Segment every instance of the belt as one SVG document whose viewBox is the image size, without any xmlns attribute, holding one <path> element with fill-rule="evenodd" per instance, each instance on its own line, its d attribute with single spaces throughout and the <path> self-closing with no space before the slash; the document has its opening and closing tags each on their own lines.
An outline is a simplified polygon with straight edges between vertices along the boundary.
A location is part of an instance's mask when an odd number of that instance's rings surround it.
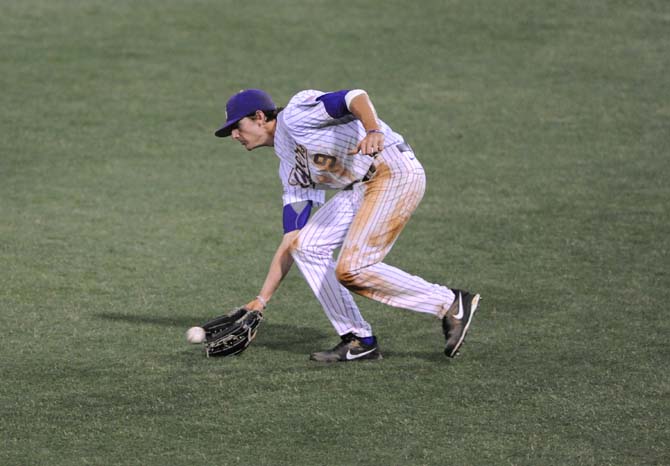
<svg viewBox="0 0 670 466">
<path fill-rule="evenodd" d="M 401 142 L 395 146 L 401 153 L 408 152 L 413 152 L 411 146 L 405 142 Z M 376 168 L 373 163 L 369 169 L 365 176 L 361 180 L 361 182 L 367 182 L 373 177 L 376 172 Z M 375 153 L 377 154 L 372 155 L 373 158 L 376 158 L 379 153 Z"/>
<path fill-rule="evenodd" d="M 370 180 L 374 175 L 376 172 L 376 168 L 373 163 L 368 170 L 368 171 L 361 180 L 361 182 L 366 182 Z"/>
<path fill-rule="evenodd" d="M 374 164 L 370 165 L 370 166 L 368 171 L 360 181 L 361 182 L 367 182 L 373 177 L 376 172 L 376 168 Z M 411 146 L 405 142 L 394 145 L 401 153 L 408 152 L 413 152 Z M 353 189 L 353 186 L 359 181 L 356 181 L 345 187 L 341 190 L 349 190 Z M 376 158 L 379 153 L 370 156 L 374 159 Z"/>
<path fill-rule="evenodd" d="M 413 150 L 409 144 L 405 142 L 401 143 L 396 145 L 396 146 L 401 153 L 406 152 L 413 152 Z"/>
</svg>

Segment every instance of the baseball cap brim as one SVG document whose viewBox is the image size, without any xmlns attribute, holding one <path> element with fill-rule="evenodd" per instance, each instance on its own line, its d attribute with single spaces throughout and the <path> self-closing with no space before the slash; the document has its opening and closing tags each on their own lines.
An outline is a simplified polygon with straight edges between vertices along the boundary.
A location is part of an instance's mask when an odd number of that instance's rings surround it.
<svg viewBox="0 0 670 466">
<path fill-rule="evenodd" d="M 215 131 L 215 136 L 220 137 L 227 137 L 231 135 L 232 131 L 234 125 L 239 122 L 239 119 L 231 121 L 228 121 L 222 126 Z"/>
</svg>

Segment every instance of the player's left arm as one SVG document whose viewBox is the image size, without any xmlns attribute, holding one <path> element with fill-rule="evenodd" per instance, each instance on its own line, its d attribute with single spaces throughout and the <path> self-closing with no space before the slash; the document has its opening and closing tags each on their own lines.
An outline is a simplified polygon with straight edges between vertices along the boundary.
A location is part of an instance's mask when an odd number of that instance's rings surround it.
<svg viewBox="0 0 670 466">
<path fill-rule="evenodd" d="M 246 309 L 251 310 L 263 311 L 270 300 L 291 268 L 294 261 L 291 253 L 292 245 L 300 230 L 306 223 L 310 216 L 313 203 L 310 201 L 295 203 L 284 206 L 283 215 L 284 234 L 271 262 L 263 285 L 257 297 L 244 306 Z"/>
<path fill-rule="evenodd" d="M 271 262 L 263 285 L 257 297 L 245 305 L 244 307 L 249 310 L 263 311 L 271 298 L 280 285 L 284 278 L 290 270 L 293 264 L 293 258 L 291 254 L 291 245 L 300 230 L 295 230 L 284 234 Z"/>
</svg>

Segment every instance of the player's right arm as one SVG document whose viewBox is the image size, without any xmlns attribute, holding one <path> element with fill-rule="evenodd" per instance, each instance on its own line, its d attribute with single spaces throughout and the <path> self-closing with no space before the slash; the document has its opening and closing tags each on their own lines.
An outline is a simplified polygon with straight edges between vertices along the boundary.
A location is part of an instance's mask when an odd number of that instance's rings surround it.
<svg viewBox="0 0 670 466">
<path fill-rule="evenodd" d="M 385 144 L 385 132 L 379 119 L 375 108 L 367 92 L 362 89 L 346 90 L 324 93 L 317 91 L 304 91 L 298 94 L 290 101 L 285 110 L 284 120 L 297 136 L 307 137 L 313 134 L 313 130 L 335 123 L 341 123 L 349 121 L 353 118 L 359 121 L 365 133 L 356 146 L 349 151 L 349 155 L 358 154 L 372 155 L 383 151 Z"/>
<path fill-rule="evenodd" d="M 355 150 L 350 152 L 351 155 L 359 152 L 367 155 L 371 155 L 382 151 L 384 147 L 384 133 L 381 131 L 376 111 L 367 93 L 361 90 L 351 91 L 347 94 L 347 105 L 352 114 L 361 122 L 366 132 L 366 136 L 358 144 Z"/>
</svg>

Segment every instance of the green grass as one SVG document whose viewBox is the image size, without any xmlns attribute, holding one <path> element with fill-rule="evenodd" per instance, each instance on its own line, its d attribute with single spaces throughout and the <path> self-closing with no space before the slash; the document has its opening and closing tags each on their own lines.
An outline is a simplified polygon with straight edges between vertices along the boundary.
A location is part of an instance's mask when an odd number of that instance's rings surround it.
<svg viewBox="0 0 670 466">
<path fill-rule="evenodd" d="M 5 465 L 243 465 L 670 465 L 670 378 L 669 374 L 670 152 L 670 4 L 664 1 L 384 1 L 339 2 L 292 0 L 283 2 L 6 0 L 0 16 L 0 284 L 0 464 Z M 247 301 L 257 293 L 280 235 L 280 187 L 271 150 L 248 153 L 230 141 L 213 138 L 227 97 L 243 87 L 263 87 L 283 104 L 299 89 L 366 88 L 382 117 L 410 141 L 428 171 L 427 196 L 387 261 L 433 281 L 478 290 L 484 298 L 461 358 L 451 361 L 442 356 L 443 337 L 434 319 L 359 299 L 364 314 L 377 330 L 385 357 L 382 362 L 326 366 L 309 363 L 307 353 L 334 344 L 335 333 L 297 271 L 292 271 L 273 301 L 255 344 L 239 359 L 209 360 L 182 338 L 186 328 Z"/>
</svg>

